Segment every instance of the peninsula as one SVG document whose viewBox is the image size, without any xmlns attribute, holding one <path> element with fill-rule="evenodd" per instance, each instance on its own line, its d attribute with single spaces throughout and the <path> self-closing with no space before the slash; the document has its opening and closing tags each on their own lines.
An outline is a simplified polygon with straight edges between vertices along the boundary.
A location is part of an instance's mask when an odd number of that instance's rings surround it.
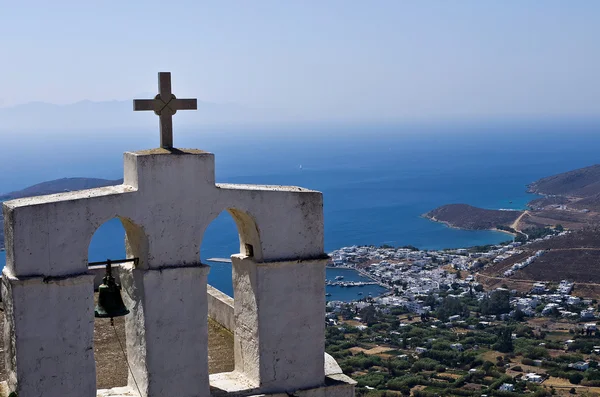
<svg viewBox="0 0 600 397">
<path fill-rule="evenodd" d="M 588 225 L 600 223 L 600 164 L 579 169 L 543 178 L 528 185 L 526 191 L 542 196 L 528 203 L 526 210 L 496 210 L 484 209 L 465 204 L 450 204 L 439 207 L 422 215 L 430 220 L 443 223 L 451 227 L 472 230 L 500 230 L 518 234 L 525 234 L 529 231 L 558 226 L 575 230 L 581 229 Z"/>
<path fill-rule="evenodd" d="M 499 225 L 511 225 L 523 215 L 524 211 L 512 210 L 496 210 L 484 209 L 465 204 L 449 204 L 435 209 L 423 215 L 431 220 L 443 223 L 451 227 L 473 230 L 480 230 L 497 229 Z"/>
</svg>

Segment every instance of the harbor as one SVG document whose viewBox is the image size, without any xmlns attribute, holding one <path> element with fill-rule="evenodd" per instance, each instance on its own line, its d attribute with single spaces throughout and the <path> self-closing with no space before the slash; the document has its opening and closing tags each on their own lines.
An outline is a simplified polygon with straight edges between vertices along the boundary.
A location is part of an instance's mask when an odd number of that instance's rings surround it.
<svg viewBox="0 0 600 397">
<path fill-rule="evenodd" d="M 363 287 L 366 285 L 378 285 L 378 283 L 374 281 L 349 281 L 351 282 L 343 281 L 334 281 L 326 280 L 326 285 L 329 286 L 351 287 Z"/>
<path fill-rule="evenodd" d="M 382 295 L 390 290 L 379 285 L 373 280 L 362 275 L 359 271 L 349 268 L 326 267 L 326 301 L 337 301 L 350 302 L 366 298 L 370 296 L 374 298 Z M 233 297 L 233 290 L 231 280 L 231 265 L 230 261 L 212 261 L 216 258 L 210 258 L 205 261 L 210 264 L 211 268 L 208 278 L 209 284 L 229 295 Z M 336 283 L 341 282 L 348 284 L 353 284 L 352 287 L 343 287 Z M 362 287 L 355 284 L 361 283 Z"/>
<path fill-rule="evenodd" d="M 341 301 L 348 302 L 371 297 L 376 297 L 386 293 L 389 290 L 372 279 L 363 275 L 355 269 L 342 267 L 327 267 L 326 272 L 326 301 Z"/>
<path fill-rule="evenodd" d="M 341 301 L 348 302 L 366 298 L 380 296 L 389 291 L 389 288 L 374 279 L 364 271 L 342 266 L 343 267 L 326 267 L 326 301 Z M 223 282 L 223 280 L 230 280 L 231 265 L 231 259 L 227 258 L 223 258 L 211 257 L 205 261 L 211 265 L 211 272 L 209 275 L 209 283 L 218 288 L 231 295 L 233 292 L 230 282 Z"/>
</svg>

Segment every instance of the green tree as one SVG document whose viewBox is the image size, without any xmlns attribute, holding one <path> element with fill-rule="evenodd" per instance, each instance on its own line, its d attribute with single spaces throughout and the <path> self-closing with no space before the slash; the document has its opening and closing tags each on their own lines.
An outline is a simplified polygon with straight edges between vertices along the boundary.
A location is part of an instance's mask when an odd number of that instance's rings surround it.
<svg viewBox="0 0 600 397">
<path fill-rule="evenodd" d="M 377 323 L 378 321 L 376 308 L 372 305 L 369 306 L 367 306 L 360 311 L 360 315 L 363 320 L 367 325 L 367 326 L 371 326 Z"/>
<path fill-rule="evenodd" d="M 577 372 L 569 375 L 569 382 L 573 384 L 579 384 L 583 379 L 584 378 L 583 375 Z"/>
<path fill-rule="evenodd" d="M 512 352 L 514 348 L 512 338 L 512 328 L 508 327 L 505 327 L 498 331 L 498 338 L 496 343 L 491 347 L 495 350 L 505 353 Z"/>
<path fill-rule="evenodd" d="M 518 232 L 518 233 L 514 240 L 516 242 L 525 243 L 527 240 L 527 236 L 525 234 Z"/>
<path fill-rule="evenodd" d="M 518 309 L 516 311 L 515 309 L 514 317 L 515 321 L 522 322 L 525 318 L 525 314 L 522 310 Z"/>
<path fill-rule="evenodd" d="M 482 369 L 487 372 L 488 371 L 495 366 L 494 365 L 491 361 L 485 361 L 482 366 Z"/>
<path fill-rule="evenodd" d="M 503 290 L 497 290 L 492 292 L 489 296 L 483 299 L 480 304 L 480 310 L 482 314 L 487 315 L 495 315 L 502 314 L 510 312 L 510 295 L 509 291 Z"/>
</svg>

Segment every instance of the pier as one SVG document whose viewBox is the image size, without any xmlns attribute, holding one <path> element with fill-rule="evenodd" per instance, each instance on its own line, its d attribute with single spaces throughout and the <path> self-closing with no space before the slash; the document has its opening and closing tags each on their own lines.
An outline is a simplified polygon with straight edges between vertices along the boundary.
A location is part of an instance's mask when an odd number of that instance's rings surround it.
<svg viewBox="0 0 600 397">
<path fill-rule="evenodd" d="M 366 282 L 360 281 L 333 281 L 327 280 L 326 283 L 327 286 L 331 286 L 350 287 L 362 287 L 366 285 L 377 285 L 380 283 L 373 281 Z"/>
</svg>

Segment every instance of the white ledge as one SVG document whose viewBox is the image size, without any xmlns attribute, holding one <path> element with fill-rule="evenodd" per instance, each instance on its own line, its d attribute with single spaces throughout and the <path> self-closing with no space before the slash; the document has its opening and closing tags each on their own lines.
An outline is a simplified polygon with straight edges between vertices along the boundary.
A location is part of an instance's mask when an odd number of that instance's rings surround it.
<svg viewBox="0 0 600 397">
<path fill-rule="evenodd" d="M 115 195 L 134 192 L 138 190 L 133 187 L 128 185 L 118 185 L 114 186 L 108 186 L 90 189 L 73 191 L 40 196 L 28 197 L 7 201 L 3 203 L 6 206 L 11 209 L 15 208 L 61 202 L 92 198 Z"/>
<path fill-rule="evenodd" d="M 243 184 L 239 184 L 217 183 L 216 186 L 221 189 L 238 190 L 270 191 L 298 192 L 307 193 L 320 193 L 320 192 L 296 186 L 274 185 L 263 185 Z"/>
</svg>

